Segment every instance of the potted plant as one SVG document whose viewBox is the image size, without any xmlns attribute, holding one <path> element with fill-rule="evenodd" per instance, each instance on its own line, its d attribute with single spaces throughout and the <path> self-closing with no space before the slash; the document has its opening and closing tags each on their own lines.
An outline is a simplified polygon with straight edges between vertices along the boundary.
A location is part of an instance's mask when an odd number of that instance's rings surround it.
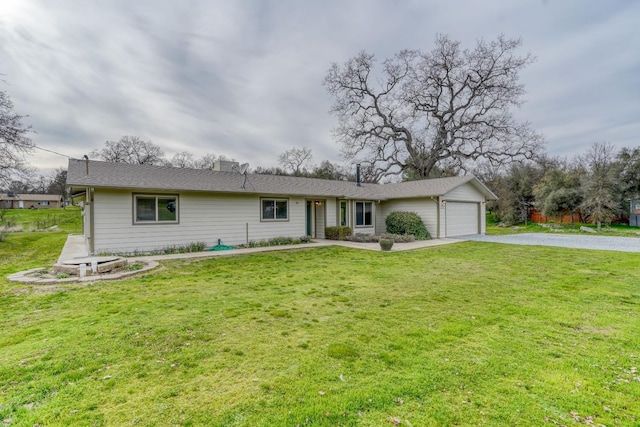
<svg viewBox="0 0 640 427">
<path fill-rule="evenodd" d="M 379 243 L 382 251 L 390 251 L 395 241 L 391 238 L 386 237 L 382 237 L 379 239 Z"/>
</svg>

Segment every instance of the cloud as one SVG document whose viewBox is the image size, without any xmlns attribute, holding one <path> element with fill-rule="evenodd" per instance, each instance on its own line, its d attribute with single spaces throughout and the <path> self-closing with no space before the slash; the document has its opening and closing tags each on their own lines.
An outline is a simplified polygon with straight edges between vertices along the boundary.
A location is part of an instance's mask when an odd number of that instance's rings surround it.
<svg viewBox="0 0 640 427">
<path fill-rule="evenodd" d="M 328 112 L 332 102 L 321 83 L 331 62 L 341 63 L 364 48 L 382 60 L 405 48 L 431 49 L 436 33 L 448 34 L 470 49 L 478 38 L 490 40 L 502 33 L 509 37 L 523 36 L 523 53 L 529 51 L 539 59 L 521 74 L 529 101 L 516 113 L 545 133 L 551 154 L 572 155 L 595 141 L 608 141 L 618 146 L 631 145 L 638 134 L 640 58 L 633 51 L 640 43 L 636 25 L 640 16 L 640 4 L 635 2 L 582 0 L 515 2 L 506 0 L 441 2 L 374 0 L 307 2 L 288 0 L 274 2 L 160 1 L 3 0 L 0 6 L 0 68 L 17 111 L 31 116 L 28 120 L 38 133 L 33 135 L 34 143 L 77 157 L 123 135 L 136 135 L 161 145 L 168 155 L 186 150 L 198 156 L 212 151 L 257 166 L 275 166 L 279 152 L 295 147 L 312 147 L 315 161 L 339 161 L 339 146 L 330 139 L 335 120 Z M 31 161 L 38 167 L 64 167 L 65 159 L 40 153 Z"/>
</svg>

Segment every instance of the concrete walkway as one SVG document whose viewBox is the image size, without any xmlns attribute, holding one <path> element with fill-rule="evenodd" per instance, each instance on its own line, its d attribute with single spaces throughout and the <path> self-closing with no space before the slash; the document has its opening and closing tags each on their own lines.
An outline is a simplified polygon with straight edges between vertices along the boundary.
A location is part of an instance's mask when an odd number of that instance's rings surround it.
<svg viewBox="0 0 640 427">
<path fill-rule="evenodd" d="M 274 251 L 291 250 L 310 248 L 315 248 L 329 246 L 339 246 L 362 250 L 381 251 L 380 247 L 378 243 L 363 243 L 347 241 L 338 241 L 322 239 L 314 239 L 312 243 L 299 244 L 237 249 L 225 251 L 212 251 L 159 255 L 140 256 L 133 258 L 145 261 L 156 261 L 178 259 L 206 258 L 213 257 L 238 255 L 242 254 Z M 80 235 L 69 235 L 59 258 L 59 262 L 66 260 L 70 260 L 89 256 L 88 250 L 85 243 L 84 237 Z M 390 252 L 397 252 L 451 244 L 463 241 L 455 239 L 433 239 L 435 240 L 417 241 L 406 243 L 395 243 Z"/>
<path fill-rule="evenodd" d="M 87 248 L 84 237 L 83 235 L 68 235 L 68 237 L 63 248 L 58 260 L 59 264 L 60 262 L 79 258 L 84 258 L 89 256 L 88 248 Z"/>
</svg>

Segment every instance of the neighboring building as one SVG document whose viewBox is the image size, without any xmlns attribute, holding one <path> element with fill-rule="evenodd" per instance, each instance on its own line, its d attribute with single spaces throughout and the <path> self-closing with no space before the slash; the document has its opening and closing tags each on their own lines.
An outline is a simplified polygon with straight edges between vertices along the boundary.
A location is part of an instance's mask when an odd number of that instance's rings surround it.
<svg viewBox="0 0 640 427">
<path fill-rule="evenodd" d="M 350 226 L 354 233 L 381 234 L 385 232 L 385 218 L 391 211 L 416 211 L 434 238 L 440 238 L 485 233 L 485 204 L 487 200 L 495 200 L 496 196 L 474 176 L 467 176 L 406 182 L 382 185 L 273 175 L 242 174 L 234 172 L 115 163 L 71 159 L 69 163 L 67 180 L 74 202 L 84 205 L 85 237 L 91 253 L 150 251 L 173 245 L 183 245 L 203 241 L 211 247 L 221 241 L 229 246 L 281 236 L 323 238 L 325 227 L 340 225 Z"/>
<path fill-rule="evenodd" d="M 20 194 L 7 193 L 3 194 L 0 194 L 0 209 L 27 209 L 58 208 L 63 207 L 63 199 L 61 195 L 39 194 Z"/>
</svg>

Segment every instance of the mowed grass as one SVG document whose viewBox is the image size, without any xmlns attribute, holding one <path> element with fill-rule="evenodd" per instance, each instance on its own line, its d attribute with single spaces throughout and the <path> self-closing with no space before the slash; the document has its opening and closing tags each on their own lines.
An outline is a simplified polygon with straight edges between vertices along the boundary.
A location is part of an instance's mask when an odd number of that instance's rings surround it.
<svg viewBox="0 0 640 427">
<path fill-rule="evenodd" d="M 82 234 L 82 222 L 81 209 L 75 206 L 71 206 L 66 208 L 38 209 L 6 209 L 3 214 L 3 223 L 0 222 L 0 230 L 6 225 L 22 227 L 25 232 L 44 229 L 55 226 L 60 231 Z"/>
<path fill-rule="evenodd" d="M 636 254 L 501 245 L 471 242 L 401 253 L 382 253 L 330 247 L 189 261 L 165 262 L 159 270 L 130 280 L 53 288 L 10 284 L 0 278 L 0 418 L 8 426 L 107 425 L 304 426 L 557 425 L 638 425 L 640 410 L 640 265 Z"/>
</svg>

